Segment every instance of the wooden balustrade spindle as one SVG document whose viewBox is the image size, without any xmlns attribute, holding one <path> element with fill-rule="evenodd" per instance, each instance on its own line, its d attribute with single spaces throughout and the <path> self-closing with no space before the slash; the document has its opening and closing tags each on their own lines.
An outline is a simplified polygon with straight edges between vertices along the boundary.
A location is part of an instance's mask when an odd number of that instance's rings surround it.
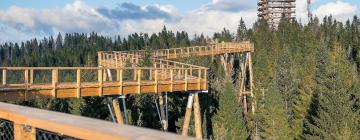
<svg viewBox="0 0 360 140">
<path fill-rule="evenodd" d="M 56 85 L 57 87 L 58 77 L 58 69 L 52 69 L 52 96 L 53 98 L 57 98 Z"/>
<path fill-rule="evenodd" d="M 4 69 L 2 71 L 2 85 L 6 85 L 7 83 L 7 71 L 8 70 Z"/>
<path fill-rule="evenodd" d="M 77 98 L 80 98 L 81 96 L 81 70 L 79 69 L 77 69 L 76 74 L 77 72 L 76 76 L 77 74 L 76 79 L 77 83 L 76 81 L 77 85 L 76 83 L 77 87 L 76 85 L 77 89 L 76 90 L 77 94 Z"/>
</svg>

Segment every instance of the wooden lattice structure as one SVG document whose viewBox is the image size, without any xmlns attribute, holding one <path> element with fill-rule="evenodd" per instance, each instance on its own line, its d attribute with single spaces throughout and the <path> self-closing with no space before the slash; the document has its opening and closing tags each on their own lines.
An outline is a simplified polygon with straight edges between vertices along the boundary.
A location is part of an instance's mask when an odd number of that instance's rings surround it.
<svg viewBox="0 0 360 140">
<path fill-rule="evenodd" d="M 296 0 L 259 0 L 258 5 L 258 16 L 261 18 L 265 19 L 271 27 L 277 27 L 277 26 L 282 18 L 285 19 L 291 20 L 295 19 L 295 13 L 296 3 L 295 5 Z"/>
<path fill-rule="evenodd" d="M 74 97 L 79 98 L 89 96 L 116 96 L 130 94 L 147 94 L 151 93 L 158 94 L 179 91 L 185 91 L 190 92 L 185 117 L 183 131 L 182 135 L 187 135 L 192 110 L 194 110 L 195 130 L 196 138 L 202 138 L 200 109 L 198 93 L 208 89 L 207 84 L 208 68 L 179 62 L 173 61 L 177 58 L 195 56 L 214 56 L 219 55 L 230 56 L 234 56 L 241 61 L 240 65 L 241 71 L 241 81 L 240 100 L 246 112 L 248 111 L 246 95 L 253 97 L 251 54 L 254 50 L 253 44 L 246 42 L 241 43 L 224 43 L 212 44 L 205 46 L 201 46 L 156 50 L 151 52 L 153 65 L 152 67 L 140 67 L 139 63 L 143 56 L 149 52 L 141 51 L 104 51 L 98 52 L 98 67 L 0 67 L 1 76 L 0 95 L 0 101 L 9 101 L 30 100 L 42 98 L 65 98 Z M 121 112 L 117 102 L 113 102 L 116 117 L 118 123 L 122 123 Z M 250 109 L 254 112 L 254 102 L 251 100 L 252 106 Z M 19 82 L 12 79 L 21 79 Z M 230 63 L 231 58 L 226 60 Z M 128 64 L 132 65 L 127 67 Z"/>
</svg>

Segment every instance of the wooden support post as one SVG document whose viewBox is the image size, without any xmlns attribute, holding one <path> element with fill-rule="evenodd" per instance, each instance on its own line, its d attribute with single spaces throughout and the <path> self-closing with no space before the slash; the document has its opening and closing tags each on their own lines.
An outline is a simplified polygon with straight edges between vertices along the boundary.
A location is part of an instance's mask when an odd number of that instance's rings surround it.
<svg viewBox="0 0 360 140">
<path fill-rule="evenodd" d="M 28 126 L 21 124 L 14 123 L 14 140 L 36 140 L 36 129 L 34 127 Z"/>
<path fill-rule="evenodd" d="M 185 91 L 189 90 L 188 89 L 188 69 L 186 69 L 185 72 Z"/>
<path fill-rule="evenodd" d="M 28 89 L 29 81 L 29 71 L 30 70 L 26 69 L 24 71 L 24 81 L 26 89 L 27 90 Z"/>
<path fill-rule="evenodd" d="M 110 69 L 106 69 L 107 75 L 109 79 L 108 81 L 112 82 L 113 81 L 112 78 L 112 74 Z"/>
<path fill-rule="evenodd" d="M 193 93 L 189 93 L 189 94 L 186 110 L 184 120 L 183 126 L 182 133 L 183 136 L 187 136 L 188 135 L 188 131 L 190 123 L 191 116 L 193 103 L 194 94 Z"/>
<path fill-rule="evenodd" d="M 4 69 L 2 71 L 2 85 L 6 85 L 7 83 L 7 71 L 8 70 Z"/>
<path fill-rule="evenodd" d="M 118 99 L 114 99 L 113 101 L 112 99 L 112 103 L 115 114 L 116 119 L 117 123 L 123 125 L 124 123 L 122 115 L 120 106 L 119 105 Z"/>
<path fill-rule="evenodd" d="M 204 72 L 204 81 L 205 81 L 203 89 L 207 89 L 207 69 L 205 67 Z"/>
<path fill-rule="evenodd" d="M 201 68 L 199 68 L 198 71 L 198 90 L 201 90 L 201 74 L 202 76 L 201 72 Z"/>
<path fill-rule="evenodd" d="M 133 69 L 133 80 L 136 81 L 137 79 L 137 73 L 136 69 Z"/>
<path fill-rule="evenodd" d="M 56 86 L 58 82 L 58 69 L 53 69 L 52 72 L 52 96 L 53 98 L 57 98 Z"/>
<path fill-rule="evenodd" d="M 29 71 L 30 70 L 26 69 L 24 71 L 24 77 L 25 89 L 25 93 L 24 97 L 26 97 L 23 99 L 27 100 L 28 98 L 27 99 L 28 95 L 29 81 Z"/>
<path fill-rule="evenodd" d="M 98 66 L 103 66 L 102 61 L 102 52 L 98 52 Z"/>
<path fill-rule="evenodd" d="M 194 112 L 195 128 L 195 135 L 196 139 L 202 139 L 202 130 L 201 126 L 202 128 L 201 121 L 201 113 L 200 108 L 199 97 L 198 92 L 195 92 L 194 97 Z"/>
<path fill-rule="evenodd" d="M 103 72 L 102 76 L 103 74 L 103 82 L 107 81 L 107 74 L 106 69 L 103 69 L 102 73 Z"/>
<path fill-rule="evenodd" d="M 155 87 L 154 85 L 155 89 L 155 93 L 158 93 L 158 69 L 155 69 L 155 77 L 154 75 L 155 81 Z"/>
<path fill-rule="evenodd" d="M 174 80 L 173 81 L 174 76 L 173 73 L 174 69 L 170 69 L 170 81 L 171 83 L 170 92 L 173 92 Z"/>
<path fill-rule="evenodd" d="M 34 70 L 32 69 L 30 69 L 30 78 L 29 83 L 32 84 L 34 83 Z"/>
<path fill-rule="evenodd" d="M 98 69 L 98 94 L 99 96 L 103 96 L 103 69 Z"/>
<path fill-rule="evenodd" d="M 162 94 L 160 94 L 159 97 L 159 103 L 160 111 L 162 126 L 164 131 L 167 131 L 168 126 L 167 125 L 166 117 L 164 109 L 164 100 Z"/>
<path fill-rule="evenodd" d="M 251 103 L 252 107 L 252 114 L 255 114 L 256 100 L 256 99 L 253 92 L 254 85 L 253 84 L 253 74 L 252 61 L 251 54 L 249 51 L 248 55 L 249 59 L 248 57 L 249 63 L 248 61 L 249 69 L 249 76 L 250 82 L 249 80 L 250 84 L 250 94 L 252 99 Z"/>
<path fill-rule="evenodd" d="M 151 68 L 149 71 L 150 75 L 149 76 L 149 80 L 152 80 L 153 78 L 152 79 L 153 75 L 153 70 Z"/>
<path fill-rule="evenodd" d="M 119 83 L 119 94 L 123 94 L 123 69 L 119 69 L 121 70 L 117 70 L 118 76 L 117 75 L 117 80 Z"/>
<path fill-rule="evenodd" d="M 77 94 L 77 98 L 80 98 L 81 96 L 81 70 L 79 69 L 77 69 L 77 76 L 76 77 L 77 81 L 76 79 L 77 83 L 77 91 L 76 89 Z"/>
<path fill-rule="evenodd" d="M 142 70 L 140 69 L 138 69 L 138 77 L 137 81 L 138 87 L 138 94 L 142 93 L 141 92 L 141 79 L 142 75 L 141 74 Z"/>
</svg>

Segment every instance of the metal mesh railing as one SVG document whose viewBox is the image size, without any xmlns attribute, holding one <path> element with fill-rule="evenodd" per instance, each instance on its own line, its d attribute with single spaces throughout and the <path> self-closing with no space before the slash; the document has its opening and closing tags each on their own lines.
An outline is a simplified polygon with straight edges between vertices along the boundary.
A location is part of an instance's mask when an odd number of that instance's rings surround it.
<svg viewBox="0 0 360 140">
<path fill-rule="evenodd" d="M 40 129 L 36 129 L 36 140 L 78 140 L 78 139 L 71 137 L 56 133 L 47 131 L 45 130 Z"/>
<path fill-rule="evenodd" d="M 0 140 L 13 140 L 14 138 L 14 127 L 13 122 L 6 120 L 0 119 Z"/>
</svg>

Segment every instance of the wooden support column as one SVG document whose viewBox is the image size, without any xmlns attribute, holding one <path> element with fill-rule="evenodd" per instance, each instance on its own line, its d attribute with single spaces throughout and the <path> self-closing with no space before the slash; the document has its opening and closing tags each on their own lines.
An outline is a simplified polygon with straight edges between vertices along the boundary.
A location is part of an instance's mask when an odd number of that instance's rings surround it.
<svg viewBox="0 0 360 140">
<path fill-rule="evenodd" d="M 27 98 L 28 96 L 29 80 L 29 69 L 25 69 L 24 72 L 24 78 L 25 88 L 25 92 L 24 99 L 27 100 L 29 99 Z"/>
<path fill-rule="evenodd" d="M 201 113 L 200 108 L 199 97 L 198 93 L 199 94 L 198 92 L 195 92 L 194 97 L 194 112 L 195 128 L 195 135 L 196 139 L 202 139 L 202 130 L 201 126 L 202 128 L 201 121 Z"/>
<path fill-rule="evenodd" d="M 201 68 L 199 68 L 198 71 L 198 90 L 201 90 L 201 76 L 202 76 L 201 72 Z"/>
<path fill-rule="evenodd" d="M 158 69 L 155 69 L 154 73 L 155 87 L 154 85 L 155 89 L 155 93 L 158 93 Z"/>
<path fill-rule="evenodd" d="M 113 81 L 112 78 L 112 74 L 110 69 L 106 69 L 107 75 L 107 77 L 110 79 L 108 81 L 112 82 Z M 105 79 L 105 81 L 106 81 L 106 80 Z"/>
<path fill-rule="evenodd" d="M 30 76 L 29 83 L 32 84 L 34 83 L 34 70 L 32 69 L 30 69 Z"/>
<path fill-rule="evenodd" d="M 77 83 L 76 86 L 77 84 L 77 91 L 76 89 L 77 94 L 77 98 L 80 98 L 81 96 L 81 70 L 79 69 L 77 69 L 77 75 L 76 73 L 77 76 L 76 77 L 77 81 L 76 79 Z"/>
<path fill-rule="evenodd" d="M 189 94 L 186 110 L 184 120 L 182 132 L 183 137 L 184 136 L 188 136 L 188 131 L 190 123 L 191 116 L 193 103 L 194 94 L 193 93 L 189 93 Z"/>
<path fill-rule="evenodd" d="M 188 69 L 186 69 L 185 72 L 185 91 L 189 90 L 188 89 Z"/>
<path fill-rule="evenodd" d="M 58 79 L 58 69 L 53 69 L 52 72 L 52 96 L 53 98 L 57 98 L 56 85 L 57 87 Z"/>
<path fill-rule="evenodd" d="M 21 124 L 14 123 L 14 140 L 36 140 L 36 129 L 34 127 L 28 126 Z"/>
<path fill-rule="evenodd" d="M 26 87 L 26 91 L 29 85 L 29 71 L 30 70 L 26 69 L 24 71 L 24 82 Z"/>
<path fill-rule="evenodd" d="M 99 96 L 103 96 L 103 69 L 98 69 L 98 94 Z"/>
<path fill-rule="evenodd" d="M 204 79 L 205 83 L 204 84 L 203 89 L 207 89 L 207 68 L 205 68 L 204 71 Z"/>
<path fill-rule="evenodd" d="M 171 83 L 170 92 L 173 92 L 174 80 L 173 79 L 174 77 L 173 72 L 174 74 L 174 69 L 170 69 L 170 81 Z"/>
<path fill-rule="evenodd" d="M 248 61 L 249 69 L 249 76 L 250 82 L 249 80 L 250 84 L 250 94 L 252 99 L 251 103 L 252 107 L 252 114 L 255 114 L 256 100 L 256 99 L 253 92 L 254 85 L 253 84 L 253 74 L 252 61 L 251 54 L 252 53 L 248 52 L 248 55 L 249 59 L 248 57 L 249 63 Z"/>
<path fill-rule="evenodd" d="M 117 73 L 118 73 L 117 76 L 117 80 L 119 83 L 119 93 L 120 95 L 123 94 L 123 69 L 121 69 L 119 70 L 118 68 Z"/>
<path fill-rule="evenodd" d="M 167 125 L 166 117 L 164 109 L 164 100 L 162 94 L 160 94 L 159 97 L 159 103 L 160 111 L 162 126 L 164 131 L 167 131 L 168 126 Z"/>
<path fill-rule="evenodd" d="M 6 85 L 7 83 L 7 71 L 8 70 L 4 69 L 2 71 L 2 85 Z"/>
<path fill-rule="evenodd" d="M 102 53 L 100 52 L 98 52 L 98 66 L 102 66 L 103 65 L 102 62 Z"/>
<path fill-rule="evenodd" d="M 138 77 L 137 81 L 138 87 L 138 94 L 142 93 L 141 92 L 141 76 L 142 78 L 141 74 L 142 70 L 140 69 L 139 68 L 137 72 L 138 74 L 137 73 Z"/>
<path fill-rule="evenodd" d="M 112 103 L 115 114 L 116 119 L 117 123 L 123 125 L 124 123 L 122 115 L 120 106 L 119 105 L 118 99 L 114 99 L 113 101 L 112 99 Z"/>
</svg>

